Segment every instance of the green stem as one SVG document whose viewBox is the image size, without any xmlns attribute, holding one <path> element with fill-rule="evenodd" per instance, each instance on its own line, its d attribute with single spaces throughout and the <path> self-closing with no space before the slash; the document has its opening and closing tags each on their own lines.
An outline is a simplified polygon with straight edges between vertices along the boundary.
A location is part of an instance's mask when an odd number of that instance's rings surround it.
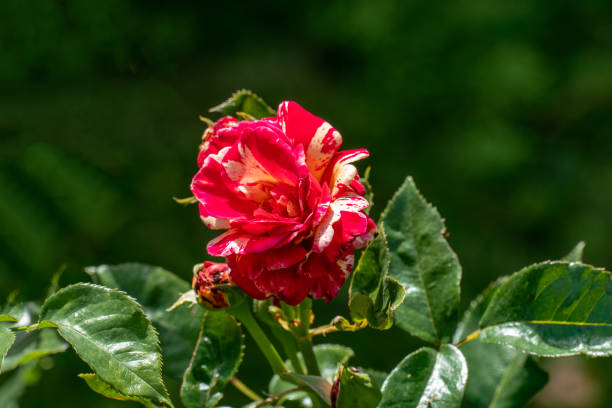
<svg viewBox="0 0 612 408">
<path fill-rule="evenodd" d="M 249 305 L 249 302 L 244 302 L 243 305 L 231 310 L 230 313 L 243 323 L 268 361 L 274 373 L 279 374 L 284 373 L 288 371 L 283 361 L 275 348 L 252 315 Z"/>
<path fill-rule="evenodd" d="M 318 376 L 320 375 L 320 370 L 312 346 L 312 337 L 309 332 L 310 330 L 310 324 L 312 303 L 311 299 L 307 299 L 299 305 L 297 311 L 299 322 L 298 326 L 292 326 L 291 330 L 296 338 L 300 352 L 301 352 L 305 362 L 308 374 Z"/>
<path fill-rule="evenodd" d="M 291 362 L 294 369 L 297 374 L 305 375 L 306 371 L 301 360 L 299 359 L 295 345 L 292 345 L 292 347 L 284 347 L 284 350 L 288 357 Z"/>
<path fill-rule="evenodd" d="M 460 348 L 461 347 L 465 344 L 478 338 L 478 337 L 480 333 L 480 329 L 478 329 L 470 334 L 462 341 L 456 344 L 456 347 Z"/>
<path fill-rule="evenodd" d="M 285 391 L 278 394 L 273 395 L 261 401 L 257 404 L 256 404 L 254 408 L 264 407 L 268 404 L 272 403 L 292 393 L 294 393 L 303 389 L 302 387 L 297 387 Z"/>
<path fill-rule="evenodd" d="M 320 376 L 320 370 L 313 349 L 311 340 L 309 336 L 307 337 L 302 337 L 298 339 L 298 343 L 300 347 L 300 350 L 304 358 L 306 365 L 307 370 L 309 375 Z"/>
<path fill-rule="evenodd" d="M 293 334 L 287 331 L 280 326 L 280 324 L 276 323 L 276 327 L 272 328 L 271 332 L 280 344 L 285 354 L 291 362 L 293 367 L 293 371 L 298 374 L 306 374 L 303 363 L 298 356 L 297 351 L 297 343 L 296 339 Z"/>
<path fill-rule="evenodd" d="M 255 401 L 263 401 L 263 398 L 261 397 L 255 392 L 251 389 L 245 384 L 237 378 L 233 376 L 230 380 L 233 386 L 246 396 L 252 400 Z"/>
</svg>

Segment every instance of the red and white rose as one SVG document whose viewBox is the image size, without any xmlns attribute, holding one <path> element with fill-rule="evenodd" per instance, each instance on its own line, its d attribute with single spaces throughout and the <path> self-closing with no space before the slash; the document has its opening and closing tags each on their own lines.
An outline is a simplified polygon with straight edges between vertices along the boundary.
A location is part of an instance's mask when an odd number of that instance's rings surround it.
<svg viewBox="0 0 612 408">
<path fill-rule="evenodd" d="M 208 243 L 209 255 L 226 257 L 232 281 L 257 300 L 274 297 L 294 306 L 309 296 L 329 300 L 336 296 L 353 267 L 355 249 L 364 247 L 376 231 L 376 225 L 363 211 L 369 204 L 353 162 L 369 156 L 365 148 L 338 152 L 342 139 L 340 133 L 325 121 L 311 114 L 294 102 L 282 102 L 276 116 L 253 121 L 240 121 L 231 117 L 223 117 L 205 132 L 198 159 L 199 170 L 192 181 L 191 189 L 198 201 L 202 220 L 210 228 L 228 230 Z"/>
</svg>

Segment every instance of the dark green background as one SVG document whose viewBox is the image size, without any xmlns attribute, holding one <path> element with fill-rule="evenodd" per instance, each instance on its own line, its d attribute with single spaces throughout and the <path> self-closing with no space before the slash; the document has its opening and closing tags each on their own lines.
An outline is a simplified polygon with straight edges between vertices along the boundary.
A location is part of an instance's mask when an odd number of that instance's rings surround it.
<svg viewBox="0 0 612 408">
<path fill-rule="evenodd" d="M 205 259 L 205 243 L 213 236 L 199 221 L 195 207 L 183 208 L 172 201 L 171 196 L 187 196 L 203 125 L 196 117 L 240 87 L 251 88 L 273 105 L 290 98 L 329 121 L 343 134 L 345 148 L 368 147 L 372 156 L 363 166 L 371 164 L 377 214 L 407 173 L 413 175 L 425 196 L 437 206 L 447 221 L 449 240 L 463 262 L 463 305 L 494 279 L 530 263 L 563 255 L 579 240 L 587 241 L 586 262 L 612 268 L 612 138 L 612 3 L 603 0 L 510 2 L 485 0 L 431 1 L 310 1 L 230 3 L 216 2 L 3 0 L 0 9 L 0 298 L 17 289 L 25 299 L 41 298 L 53 273 L 66 264 L 62 284 L 86 279 L 82 266 L 135 260 L 160 265 L 189 280 L 192 265 Z M 71 352 L 55 359 L 55 365 L 22 401 L 22 406 L 103 407 L 123 406 L 92 394 L 75 374 L 88 370 Z M 336 334 L 327 340 L 351 343 L 359 353 L 354 363 L 388 370 L 419 343 L 396 330 L 385 333 Z M 240 376 L 260 390 L 269 371 L 251 343 Z M 605 396 L 611 367 L 609 360 L 599 360 L 578 373 Z M 345 311 L 345 293 L 329 306 L 317 301 L 320 322 Z M 612 401 L 584 402 L 583 406 L 611 406 Z"/>
</svg>

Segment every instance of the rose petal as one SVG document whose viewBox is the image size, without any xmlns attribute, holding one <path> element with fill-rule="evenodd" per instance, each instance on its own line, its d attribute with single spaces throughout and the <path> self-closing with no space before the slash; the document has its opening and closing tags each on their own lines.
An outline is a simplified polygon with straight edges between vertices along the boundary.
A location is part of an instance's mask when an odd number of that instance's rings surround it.
<svg viewBox="0 0 612 408">
<path fill-rule="evenodd" d="M 306 158 L 306 162 L 311 173 L 318 179 L 322 176 L 328 164 L 342 143 L 342 138 L 339 132 L 324 120 L 313 115 L 294 102 L 282 102 L 279 107 L 277 114 L 280 126 L 289 138 L 296 144 L 302 144 L 304 148 Z"/>
</svg>

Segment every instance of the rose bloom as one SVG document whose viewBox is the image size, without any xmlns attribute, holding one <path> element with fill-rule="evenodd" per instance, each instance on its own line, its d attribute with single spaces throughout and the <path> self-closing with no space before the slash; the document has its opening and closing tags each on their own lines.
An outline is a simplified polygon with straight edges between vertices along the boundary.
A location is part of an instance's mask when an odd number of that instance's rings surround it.
<svg viewBox="0 0 612 408">
<path fill-rule="evenodd" d="M 353 267 L 355 249 L 364 247 L 376 232 L 376 224 L 362 211 L 370 205 L 364 197 L 365 190 L 352 163 L 369 156 L 365 148 L 337 152 L 342 142 L 341 135 L 330 124 L 306 111 L 295 102 L 282 102 L 276 116 L 253 121 L 240 121 L 231 117 L 223 117 L 205 132 L 198 159 L 199 170 L 192 181 L 191 189 L 198 201 L 201 218 L 209 228 L 228 230 L 207 244 L 209 255 L 226 257 L 232 280 L 253 298 L 260 299 L 274 297 L 296 306 L 308 296 L 330 300 L 337 295 Z"/>
</svg>

